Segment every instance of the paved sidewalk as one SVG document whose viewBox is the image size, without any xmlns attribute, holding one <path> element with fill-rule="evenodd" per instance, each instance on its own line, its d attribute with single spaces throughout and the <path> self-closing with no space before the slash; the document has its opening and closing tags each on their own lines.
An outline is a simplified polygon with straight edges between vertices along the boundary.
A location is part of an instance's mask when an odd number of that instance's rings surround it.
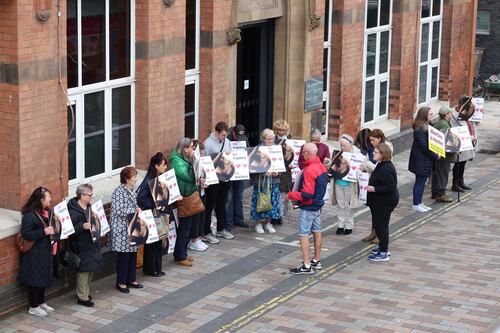
<svg viewBox="0 0 500 333">
<path fill-rule="evenodd" d="M 240 332 L 491 332 L 500 322 L 500 261 L 497 256 L 500 242 L 500 154 L 479 154 L 466 171 L 466 180 L 474 189 L 462 197 L 462 202 L 447 205 L 433 204 L 431 213 L 419 214 L 411 212 L 411 188 L 414 176 L 407 171 L 408 151 L 395 157 L 402 199 L 391 220 L 391 242 L 392 260 L 387 263 L 371 263 L 366 260 L 370 246 L 359 240 L 369 232 L 371 218 L 365 207 L 359 210 L 353 234 L 346 236 L 335 236 L 336 220 L 332 206 L 326 207 L 322 217 L 324 226 L 323 263 L 324 269 L 312 276 L 291 276 L 287 269 L 301 262 L 296 234 L 296 211 L 292 210 L 284 225 L 274 234 L 257 235 L 253 230 L 233 229 L 237 239 L 212 246 L 205 253 L 191 252 L 195 266 L 187 268 L 172 265 L 172 256 L 164 257 L 165 277 L 157 278 L 138 275 L 145 286 L 144 290 L 132 290 L 127 296 L 114 289 L 114 275 L 94 282 L 92 294 L 97 306 L 91 309 L 76 305 L 76 298 L 72 292 L 48 301 L 57 311 L 48 318 L 31 317 L 23 311 L 0 320 L 0 332 Z M 489 153 L 499 150 L 500 137 L 498 123 L 500 108 L 499 102 L 480 128 L 481 149 Z M 424 201 L 431 204 L 427 188 Z"/>
</svg>

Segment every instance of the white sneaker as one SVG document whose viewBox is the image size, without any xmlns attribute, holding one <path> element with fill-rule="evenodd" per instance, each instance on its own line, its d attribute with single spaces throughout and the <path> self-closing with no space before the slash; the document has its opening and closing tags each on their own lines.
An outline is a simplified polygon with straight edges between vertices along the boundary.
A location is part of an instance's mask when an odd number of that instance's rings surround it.
<svg viewBox="0 0 500 333">
<path fill-rule="evenodd" d="M 32 307 L 31 306 L 28 312 L 30 314 L 41 317 L 44 317 L 48 315 L 48 313 L 39 306 L 34 308 Z"/>
<path fill-rule="evenodd" d="M 272 233 L 276 233 L 276 231 L 273 226 L 269 223 L 268 222 L 265 226 L 264 224 L 264 228 L 267 232 Z"/>
<path fill-rule="evenodd" d="M 56 310 L 50 306 L 46 303 L 44 303 L 39 305 L 40 308 L 47 312 L 53 312 Z"/>
<path fill-rule="evenodd" d="M 255 231 L 259 234 L 264 234 L 265 232 L 261 223 L 257 223 L 255 227 Z"/>
<path fill-rule="evenodd" d="M 234 239 L 234 235 L 233 235 L 228 231 L 224 229 L 225 230 L 220 231 L 220 232 L 218 231 L 216 235 L 217 237 L 221 237 L 227 239 Z"/>
<path fill-rule="evenodd" d="M 427 206 L 422 203 L 419 205 L 421 206 L 428 211 L 432 210 L 432 208 Z"/>
<path fill-rule="evenodd" d="M 201 238 L 211 244 L 216 244 L 220 243 L 220 240 L 215 237 L 211 234 L 208 234 L 205 236 Z"/>
<path fill-rule="evenodd" d="M 427 212 L 427 209 L 426 209 L 420 205 L 413 205 L 412 210 L 416 212 Z"/>
<path fill-rule="evenodd" d="M 194 250 L 192 251 L 197 251 L 202 252 L 208 249 L 208 246 L 204 245 L 204 243 L 200 240 L 199 240 L 195 242 L 191 242 L 190 246 L 189 244 L 189 249 Z"/>
</svg>

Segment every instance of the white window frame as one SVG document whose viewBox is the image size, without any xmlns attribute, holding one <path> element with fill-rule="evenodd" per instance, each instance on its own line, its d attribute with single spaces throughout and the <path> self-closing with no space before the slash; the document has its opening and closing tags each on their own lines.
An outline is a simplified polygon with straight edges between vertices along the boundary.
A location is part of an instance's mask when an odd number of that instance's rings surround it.
<svg viewBox="0 0 500 333">
<path fill-rule="evenodd" d="M 438 15 L 432 16 L 433 8 L 433 3 L 431 0 L 430 16 L 425 18 L 421 17 L 422 6 L 420 6 L 419 14 L 420 18 L 418 56 L 419 60 L 417 70 L 417 85 L 416 102 L 418 108 L 424 106 L 428 105 L 439 100 L 440 76 L 440 64 L 441 56 L 443 16 L 443 0 L 440 0 L 440 14 Z M 427 65 L 426 96 L 425 101 L 421 102 L 419 101 L 420 97 L 420 67 Z M 422 62 L 421 56 L 422 34 L 422 29 L 425 24 L 429 24 L 429 29 L 427 45 L 428 45 L 427 60 Z M 436 59 L 432 59 L 432 38 L 434 26 L 434 22 L 439 22 L 439 29 L 438 56 Z M 432 69 L 437 67 L 437 77 L 436 96 L 431 97 L 432 91 Z"/>
<path fill-rule="evenodd" d="M 323 23 L 328 25 L 328 29 L 327 40 L 324 40 L 323 47 L 323 53 L 326 48 L 327 52 L 327 80 L 326 91 L 323 91 L 323 101 L 325 104 L 325 115 L 326 119 L 325 130 L 325 134 L 323 135 L 323 139 L 328 140 L 329 124 L 329 116 L 330 94 L 330 89 L 331 67 L 332 45 L 332 26 L 333 4 L 333 0 L 325 0 L 329 2 L 328 11 L 329 9 L 328 16 L 328 22 Z M 323 66 L 324 69 L 324 63 Z"/>
<path fill-rule="evenodd" d="M 185 86 L 192 84 L 196 85 L 195 86 L 195 107 L 194 114 L 195 118 L 194 120 L 195 126 L 194 135 L 197 140 L 199 133 L 199 92 L 200 72 L 199 65 L 200 43 L 200 0 L 196 0 L 196 19 L 195 30 L 196 28 L 195 37 L 195 69 L 190 69 L 185 71 Z"/>
<path fill-rule="evenodd" d="M 112 169 L 112 90 L 119 87 L 130 86 L 131 94 L 130 116 L 131 136 L 131 165 L 135 165 L 135 22 L 135 0 L 130 0 L 130 75 L 127 77 L 110 80 L 109 53 L 109 0 L 105 0 L 105 49 L 106 53 L 105 62 L 106 74 L 105 81 L 82 86 L 82 42 L 81 0 L 77 0 L 78 54 L 78 87 L 68 88 L 68 100 L 70 104 L 74 104 L 75 119 L 76 123 L 75 129 L 76 149 L 76 178 L 68 181 L 69 186 L 77 185 L 83 182 L 90 182 L 113 176 L 120 173 L 124 166 L 116 169 Z M 89 177 L 85 177 L 85 133 L 84 95 L 97 92 L 104 91 L 104 115 L 105 119 L 104 123 L 105 143 L 105 167 L 103 173 Z"/>
<path fill-rule="evenodd" d="M 368 0 L 365 3 L 365 28 L 364 39 L 363 62 L 363 76 L 362 93 L 361 116 L 361 125 L 365 127 L 388 118 L 389 110 L 390 81 L 391 61 L 392 38 L 393 4 L 393 0 L 390 1 L 389 18 L 389 24 L 366 29 L 366 24 L 368 17 Z M 375 69 L 375 74 L 367 78 L 366 76 L 367 50 L 368 46 L 367 44 L 368 36 L 376 33 Z M 365 122 L 365 105 L 366 81 L 375 80 L 373 119 Z M 388 57 L 387 72 L 380 74 L 379 73 L 380 45 L 381 33 L 387 31 L 389 32 L 388 51 Z M 385 114 L 380 115 L 380 84 L 387 81 L 387 97 L 386 110 Z M 379 0 L 377 21 L 380 19 L 380 14 L 381 6 Z"/>
</svg>

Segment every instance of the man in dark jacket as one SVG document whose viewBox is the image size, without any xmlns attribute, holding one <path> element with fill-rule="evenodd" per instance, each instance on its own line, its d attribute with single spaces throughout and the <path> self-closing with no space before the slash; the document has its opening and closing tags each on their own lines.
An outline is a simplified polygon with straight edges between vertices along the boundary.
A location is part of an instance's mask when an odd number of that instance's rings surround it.
<svg viewBox="0 0 500 333">
<path fill-rule="evenodd" d="M 328 175 L 327 170 L 317 155 L 318 149 L 314 143 L 307 143 L 303 146 L 302 153 L 305 159 L 304 166 L 303 175 L 300 180 L 299 186 L 300 192 L 289 192 L 287 196 L 289 200 L 294 200 L 299 201 L 299 224 L 298 231 L 300 242 L 301 251 L 303 256 L 303 264 L 289 271 L 293 274 L 314 274 L 314 269 L 321 270 L 320 253 L 322 244 L 320 215 L 321 209 L 324 204 L 323 200 L 328 182 Z M 309 245 L 309 236 L 312 231 L 314 242 L 314 257 L 310 262 Z"/>
</svg>

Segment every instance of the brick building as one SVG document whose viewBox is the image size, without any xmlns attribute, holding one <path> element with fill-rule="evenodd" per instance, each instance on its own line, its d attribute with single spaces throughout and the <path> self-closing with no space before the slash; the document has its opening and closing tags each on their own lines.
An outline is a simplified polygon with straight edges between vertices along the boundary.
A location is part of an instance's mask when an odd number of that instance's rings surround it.
<svg viewBox="0 0 500 333">
<path fill-rule="evenodd" d="M 500 2 L 491 0 L 479 0 L 478 3 L 477 19 L 476 38 L 476 46 L 482 48 L 483 52 L 481 64 L 480 73 L 483 77 L 488 77 L 491 75 L 498 75 L 500 72 L 500 26 Z"/>
<path fill-rule="evenodd" d="M 252 144 L 257 143 L 259 130 L 271 126 L 273 120 L 283 118 L 290 122 L 293 137 L 306 137 L 312 127 L 320 128 L 326 138 L 334 141 L 344 132 L 354 135 L 363 127 L 380 127 L 396 139 L 408 135 L 416 108 L 425 105 L 438 108 L 440 102 L 455 103 L 459 95 L 469 92 L 475 0 L 176 0 L 66 0 L 0 1 L 0 179 L 3 189 L 0 194 L 0 314 L 22 303 L 22 288 L 15 281 L 18 258 L 13 236 L 19 229 L 19 208 L 35 186 L 43 185 L 53 190 L 54 203 L 73 193 L 74 186 L 85 181 L 94 183 L 98 196 L 105 199 L 118 183 L 116 176 L 124 165 L 133 164 L 144 170 L 153 152 L 171 150 L 179 138 L 185 136 L 205 138 L 219 120 L 246 125 Z"/>
</svg>

